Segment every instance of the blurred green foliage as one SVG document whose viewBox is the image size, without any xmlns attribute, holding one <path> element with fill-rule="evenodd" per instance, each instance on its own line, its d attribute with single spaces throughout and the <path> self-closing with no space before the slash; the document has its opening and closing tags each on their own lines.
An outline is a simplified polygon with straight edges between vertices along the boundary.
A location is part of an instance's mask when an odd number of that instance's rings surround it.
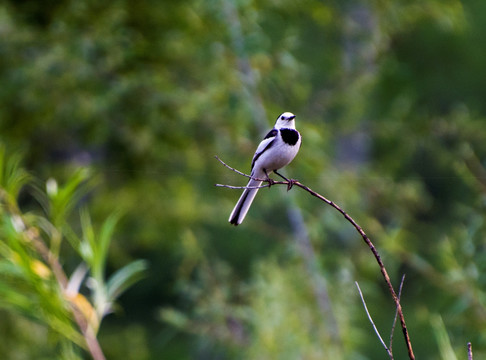
<svg viewBox="0 0 486 360">
<path fill-rule="evenodd" d="M 143 260 L 134 261 L 115 272 L 107 281 L 105 277 L 105 268 L 108 250 L 117 220 L 115 216 L 109 217 L 98 231 L 91 225 L 89 213 L 82 209 L 80 226 L 83 234 L 79 237 L 66 220 L 69 210 L 73 208 L 81 193 L 81 183 L 86 183 L 88 172 L 83 169 L 74 173 L 65 186 L 59 186 L 55 180 L 51 178 L 46 182 L 46 193 L 34 186 L 36 197 L 46 213 L 22 212 L 17 201 L 21 188 L 29 183 L 30 177 L 19 165 L 19 156 L 6 153 L 5 148 L 0 147 L 0 215 L 2 220 L 0 228 L 0 267 L 2 271 L 2 278 L 0 282 L 0 308 L 34 319 L 44 324 L 55 334 L 61 350 L 60 355 L 64 359 L 79 358 L 73 344 L 88 349 L 96 360 L 101 360 L 104 356 L 98 351 L 99 347 L 93 338 L 98 331 L 102 319 L 114 310 L 114 302 L 119 296 L 143 275 L 146 265 Z M 61 264 L 61 247 L 63 240 L 69 240 L 82 261 L 69 278 Z M 2 355 L 7 358 L 16 358 L 18 349 L 6 346 Z M 89 289 L 91 301 L 84 295 L 83 283 Z M 31 349 L 26 355 L 33 356 L 36 349 Z M 85 281 L 88 270 L 91 276 Z"/>
<path fill-rule="evenodd" d="M 486 3 L 478 0 L 302 1 L 191 0 L 173 1 L 3 1 L 0 6 L 0 140 L 11 154 L 22 154 L 26 170 L 42 183 L 84 185 L 76 180 L 88 166 L 95 186 L 78 198 L 65 185 L 43 205 L 54 228 L 62 230 L 72 248 L 55 238 L 50 245 L 70 274 L 82 260 L 91 262 L 94 281 L 112 277 L 110 292 L 99 291 L 93 301 L 102 314 L 115 310 L 98 329 L 101 346 L 109 359 L 268 358 L 291 359 L 374 359 L 387 357 L 369 323 L 353 282 L 358 280 L 375 323 L 386 339 L 396 312 L 370 251 L 341 215 L 297 189 L 274 188 L 261 191 L 244 223 L 236 229 L 225 222 L 240 193 L 212 186 L 216 183 L 242 185 L 245 181 L 219 164 L 214 155 L 245 172 L 261 136 L 283 110 L 294 112 L 304 141 L 297 159 L 284 171 L 342 206 L 365 230 L 377 247 L 396 286 L 405 272 L 402 304 L 417 358 L 465 358 L 467 341 L 472 341 L 475 358 L 486 356 L 485 301 L 486 108 L 484 104 L 486 46 L 481 45 L 486 31 Z M 37 341 L 45 325 L 30 325 L 31 300 L 55 289 L 27 287 L 3 294 L 0 304 L 17 304 L 2 310 L 0 352 L 15 348 L 15 359 L 32 358 L 32 351 L 48 358 L 57 347 L 69 355 L 70 346 Z M 27 179 L 27 173 L 19 173 L 19 179 L 3 185 L 25 214 L 39 207 L 22 185 Z M 143 266 L 136 258 L 148 261 L 147 277 L 121 296 L 119 309 L 108 299 L 134 282 Z M 392 344 L 396 358 L 407 358 L 399 329 Z M 2 222 L 2 242 L 12 234 L 11 225 Z M 312 245 L 309 256 L 299 242 L 308 237 Z M 304 233 L 296 228 L 297 213 L 303 219 Z M 57 305 L 53 321 L 66 316 Z M 127 272 L 115 272 L 130 263 Z M 107 246 L 115 230 L 116 240 Z"/>
</svg>

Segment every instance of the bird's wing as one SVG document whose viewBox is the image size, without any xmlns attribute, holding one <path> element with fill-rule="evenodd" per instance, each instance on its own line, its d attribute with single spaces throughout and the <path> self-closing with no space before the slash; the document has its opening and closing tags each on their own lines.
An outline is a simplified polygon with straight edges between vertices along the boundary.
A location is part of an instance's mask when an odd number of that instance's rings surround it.
<svg viewBox="0 0 486 360">
<path fill-rule="evenodd" d="M 264 138 L 256 149 L 253 159 L 252 158 L 251 170 L 253 170 L 254 165 L 256 161 L 261 155 L 263 152 L 271 147 L 278 133 L 278 130 L 274 129 L 272 129 Z"/>
</svg>

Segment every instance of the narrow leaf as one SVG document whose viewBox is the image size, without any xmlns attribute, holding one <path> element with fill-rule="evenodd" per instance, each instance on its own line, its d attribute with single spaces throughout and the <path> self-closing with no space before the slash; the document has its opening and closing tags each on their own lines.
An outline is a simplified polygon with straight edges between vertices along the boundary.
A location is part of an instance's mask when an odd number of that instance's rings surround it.
<svg viewBox="0 0 486 360">
<path fill-rule="evenodd" d="M 108 300 L 113 301 L 125 291 L 132 285 L 141 279 L 145 276 L 145 271 L 148 267 L 147 261 L 143 260 L 136 260 L 115 272 L 110 278 L 107 283 Z"/>
</svg>

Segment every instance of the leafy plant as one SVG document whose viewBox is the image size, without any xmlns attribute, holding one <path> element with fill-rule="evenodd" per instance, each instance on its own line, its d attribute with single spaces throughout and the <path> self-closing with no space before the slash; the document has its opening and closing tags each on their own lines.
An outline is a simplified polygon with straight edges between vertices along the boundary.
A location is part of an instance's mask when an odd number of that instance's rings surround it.
<svg viewBox="0 0 486 360">
<path fill-rule="evenodd" d="M 69 216 L 89 187 L 89 172 L 86 168 L 75 172 L 64 185 L 58 185 L 54 179 L 48 179 L 45 193 L 37 188 L 35 194 L 45 211 L 37 212 L 24 212 L 18 202 L 20 190 L 34 179 L 20 167 L 20 157 L 7 155 L 5 148 L 0 146 L 0 267 L 2 274 L 0 281 L 0 307 L 10 311 L 15 312 L 44 324 L 58 336 L 64 358 L 74 357 L 73 344 L 87 350 L 94 359 L 104 359 L 104 355 L 96 338 L 102 319 L 113 310 L 114 303 L 121 294 L 142 277 L 147 266 L 145 261 L 137 260 L 118 270 L 107 279 L 105 272 L 108 251 L 120 214 L 110 215 L 99 228 L 92 223 L 88 210 L 83 207 L 80 212 L 80 222 L 81 234 L 78 235 L 68 221 Z M 80 264 L 69 277 L 62 265 L 61 248 L 64 243 L 70 244 L 78 254 Z"/>
</svg>

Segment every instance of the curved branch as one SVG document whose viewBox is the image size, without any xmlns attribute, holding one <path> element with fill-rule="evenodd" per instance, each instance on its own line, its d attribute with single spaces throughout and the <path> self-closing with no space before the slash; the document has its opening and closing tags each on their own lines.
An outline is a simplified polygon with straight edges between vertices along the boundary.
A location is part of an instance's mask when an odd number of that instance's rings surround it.
<svg viewBox="0 0 486 360">
<path fill-rule="evenodd" d="M 373 244 L 362 228 L 356 223 L 354 219 L 350 216 L 336 204 L 304 185 L 297 181 L 293 181 L 293 185 L 301 188 L 334 208 L 342 214 L 353 226 L 361 236 L 372 252 L 380 268 L 382 274 L 394 301 L 397 309 L 405 341 L 410 359 L 414 360 L 415 358 L 405 321 L 400 301 L 394 289 L 389 276 L 378 252 Z M 288 182 L 282 182 L 286 184 Z"/>
<path fill-rule="evenodd" d="M 354 219 L 338 206 L 337 204 L 316 192 L 298 181 L 292 179 L 288 181 L 276 181 L 272 180 L 272 185 L 286 185 L 290 190 L 290 187 L 295 186 L 299 187 L 320 200 L 331 206 L 343 215 L 346 220 L 352 225 L 361 236 L 363 240 L 371 250 L 380 268 L 380 270 L 388 287 L 390 293 L 396 306 L 402 329 L 410 360 L 414 360 L 415 358 L 402 309 L 399 298 L 396 293 L 391 282 L 390 278 L 378 252 L 373 244 L 367 235 Z M 233 168 L 225 163 L 217 156 L 215 156 L 216 159 L 229 169 L 245 177 L 252 178 L 251 176 Z M 257 179 L 266 182 L 270 181 L 267 179 Z M 220 186 L 228 187 L 230 186 L 218 184 Z"/>
</svg>

